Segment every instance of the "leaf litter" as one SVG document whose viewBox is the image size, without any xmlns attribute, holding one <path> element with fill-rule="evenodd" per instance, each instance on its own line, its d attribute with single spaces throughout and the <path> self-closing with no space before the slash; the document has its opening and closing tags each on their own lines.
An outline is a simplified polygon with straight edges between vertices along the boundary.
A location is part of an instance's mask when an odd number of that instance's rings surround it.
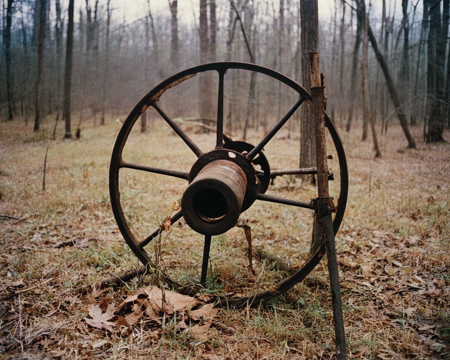
<svg viewBox="0 0 450 360">
<path fill-rule="evenodd" d="M 164 305 L 161 295 L 152 303 L 153 289 L 138 290 L 155 282 L 149 277 L 142 277 L 124 287 L 90 292 L 90 286 L 100 279 L 138 265 L 136 259 L 123 244 L 108 203 L 106 171 L 110 155 L 105 152 L 118 130 L 112 125 L 84 130 L 94 141 L 83 139 L 78 142 L 51 142 L 58 154 L 49 157 L 48 190 L 41 192 L 40 142 L 22 142 L 23 126 L 0 124 L 2 134 L 16 131 L 20 140 L 1 144 L 2 160 L 11 175 L 0 182 L 3 195 L 0 213 L 23 220 L 1 223 L 0 268 L 0 318 L 0 351 L 10 357 L 46 357 L 91 359 L 96 358 L 164 358 L 189 357 L 222 359 L 231 358 L 331 358 L 333 351 L 333 335 L 331 301 L 327 283 L 326 263 L 321 264 L 306 281 L 270 304 L 256 308 L 218 310 L 208 303 L 208 294 L 203 294 L 196 305 L 178 308 L 175 299 Z M 337 241 L 349 357 L 366 359 L 449 358 L 450 354 L 450 235 L 448 219 L 450 201 L 449 144 L 422 146 L 416 151 L 397 152 L 402 129 L 393 125 L 382 139 L 384 150 L 383 159 L 371 160 L 371 144 L 361 143 L 355 134 L 341 133 L 348 158 L 351 183 L 349 201 L 343 225 L 337 236 Z M 252 219 L 253 224 L 263 225 L 267 231 L 261 239 L 270 248 L 283 239 L 275 234 L 284 234 L 287 240 L 291 231 L 281 224 L 285 222 L 270 213 L 262 219 Z M 242 265 L 231 261 L 215 268 L 226 287 L 229 276 Z M 82 173 L 89 167 L 90 187 L 86 188 Z M 85 151 L 98 154 L 90 164 L 86 163 Z M 165 138 L 151 140 L 164 152 Z M 177 259 L 176 266 L 191 261 L 187 256 Z M 130 139 L 148 143 L 147 135 Z M 231 242 L 239 247 L 240 242 L 231 234 Z M 287 141 L 273 144 L 282 148 Z M 137 298 L 124 304 L 132 295 Z M 90 326 L 88 319 L 100 327 Z M 208 306 L 215 311 L 208 314 Z"/>
<path fill-rule="evenodd" d="M 197 298 L 176 293 L 166 289 L 161 289 L 155 286 L 148 286 L 137 290 L 118 305 L 114 305 L 112 298 L 105 298 L 98 304 L 91 304 L 89 307 L 89 317 L 84 318 L 85 322 L 90 326 L 100 329 L 105 329 L 111 332 L 116 331 L 120 331 L 120 327 L 126 327 L 126 331 L 121 333 L 130 333 L 133 327 L 137 326 L 141 322 L 147 323 L 152 322 L 158 326 L 162 325 L 163 319 L 170 322 L 179 319 L 178 327 L 187 333 L 201 341 L 208 341 L 208 331 L 218 313 L 218 309 L 214 308 L 212 304 L 205 304 Z"/>
</svg>

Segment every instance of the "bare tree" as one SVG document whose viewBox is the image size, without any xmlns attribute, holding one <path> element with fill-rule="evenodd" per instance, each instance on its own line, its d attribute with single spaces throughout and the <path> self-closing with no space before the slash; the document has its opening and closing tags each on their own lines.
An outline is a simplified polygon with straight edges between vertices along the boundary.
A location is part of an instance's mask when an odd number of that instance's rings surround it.
<svg viewBox="0 0 450 360">
<path fill-rule="evenodd" d="M 208 48 L 209 50 L 208 41 L 208 21 L 207 4 L 207 0 L 200 0 L 200 19 L 199 17 L 200 25 L 200 62 L 204 63 L 208 62 Z M 201 118 L 207 118 L 211 116 L 211 73 L 207 72 L 200 77 L 200 91 L 199 102 L 200 109 L 199 113 Z"/>
<path fill-rule="evenodd" d="M 64 138 L 72 138 L 71 127 L 71 101 L 72 79 L 72 71 L 73 49 L 73 40 L 74 18 L 74 0 L 70 0 L 69 3 L 68 15 L 69 15 L 67 31 L 66 56 L 65 69 L 64 94 L 63 117 L 65 121 L 65 133 Z"/>
<path fill-rule="evenodd" d="M 179 56 L 178 53 L 179 46 L 178 45 L 178 18 L 177 20 L 178 1 L 176 0 L 172 0 L 174 1 L 169 0 L 169 6 L 171 14 L 171 58 L 172 64 L 174 67 L 178 67 Z"/>
<path fill-rule="evenodd" d="M 217 29 L 216 8 L 216 1 L 214 0 L 210 0 L 209 8 L 210 12 L 210 25 L 209 30 L 210 28 L 209 50 L 209 59 L 211 62 L 215 62 L 216 60 L 217 42 Z"/>
<path fill-rule="evenodd" d="M 375 158 L 381 157 L 380 149 L 378 143 L 375 127 L 375 123 L 371 111 L 370 106 L 370 102 L 368 80 L 368 64 L 367 66 L 368 58 L 368 24 L 367 13 L 365 10 L 365 4 L 364 0 L 358 0 L 358 11 L 360 11 L 364 14 L 363 17 L 363 22 L 364 34 L 363 43 L 362 66 L 362 73 L 364 105 L 364 116 L 370 124 L 371 126 L 372 135 L 375 152 Z"/>
<path fill-rule="evenodd" d="M 317 0 L 300 0 L 301 24 L 301 50 L 302 84 L 308 90 L 311 86 L 309 56 L 309 52 L 317 52 L 319 49 L 319 31 L 318 8 L 318 4 Z M 315 143 L 315 124 L 313 114 L 311 107 L 304 106 L 301 113 L 300 142 L 300 168 L 314 167 L 316 162 L 315 159 L 316 150 Z"/>
<path fill-rule="evenodd" d="M 359 51 L 362 39 L 362 23 L 359 21 L 357 21 L 357 27 L 356 38 L 353 51 L 352 61 L 351 82 L 352 86 L 350 86 L 349 93 L 349 109 L 346 128 L 346 131 L 349 132 L 351 127 L 354 111 L 357 92 L 357 66 L 359 62 Z"/>
<path fill-rule="evenodd" d="M 37 48 L 37 73 L 35 91 L 35 112 L 34 131 L 39 131 L 41 118 L 42 106 L 43 79 L 44 61 L 44 44 L 45 38 L 46 20 L 47 0 L 37 0 L 35 6 L 35 31 L 36 31 L 35 36 Z"/>
<path fill-rule="evenodd" d="M 108 83 L 109 69 L 109 64 L 110 32 L 110 28 L 112 9 L 110 8 L 110 4 L 111 0 L 107 0 L 107 15 L 106 32 L 105 45 L 104 56 L 103 67 L 104 65 L 103 73 L 102 96 L 102 108 L 101 125 L 105 125 L 106 107 L 106 101 L 108 88 L 107 83 Z"/>
<path fill-rule="evenodd" d="M 404 32 L 403 41 L 403 46 L 400 71 L 399 75 L 400 91 L 402 95 L 402 103 L 407 104 L 409 100 L 409 94 L 410 86 L 409 81 L 410 77 L 409 42 L 409 27 L 408 4 L 408 0 L 402 0 L 402 12 L 403 16 L 402 20 L 403 34 Z M 404 106 L 409 109 L 408 105 Z"/>
<path fill-rule="evenodd" d="M 440 142 L 444 141 L 443 136 L 443 132 L 446 121 L 443 110 L 444 92 L 444 72 L 446 39 L 443 39 L 443 33 L 441 19 L 440 1 L 425 0 L 428 8 L 429 20 L 429 32 L 427 44 L 427 90 L 428 94 L 427 99 L 427 107 L 428 129 L 426 138 L 427 142 Z"/>
<path fill-rule="evenodd" d="M 368 35 L 374 51 L 381 68 L 382 68 L 385 78 L 386 82 L 391 98 L 396 110 L 397 116 L 400 122 L 403 131 L 407 139 L 409 148 L 416 148 L 415 142 L 409 130 L 408 123 L 404 111 L 403 106 L 400 101 L 400 98 L 391 76 L 389 69 L 385 60 L 382 54 L 379 49 L 378 44 L 371 28 L 370 23 L 367 24 L 368 30 Z M 359 21 L 363 21 L 363 19 L 359 19 Z"/>
<path fill-rule="evenodd" d="M 7 102 L 8 104 L 8 120 L 13 120 L 14 105 L 12 77 L 11 64 L 11 30 L 12 20 L 13 4 L 14 0 L 7 0 L 6 22 L 6 26 L 3 35 L 4 47 L 6 71 Z"/>
</svg>

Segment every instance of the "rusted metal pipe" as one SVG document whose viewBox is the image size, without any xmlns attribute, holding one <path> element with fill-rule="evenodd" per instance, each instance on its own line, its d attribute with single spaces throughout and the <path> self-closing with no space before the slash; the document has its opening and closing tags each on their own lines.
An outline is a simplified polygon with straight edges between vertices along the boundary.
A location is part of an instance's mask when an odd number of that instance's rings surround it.
<svg viewBox="0 0 450 360">
<path fill-rule="evenodd" d="M 225 160 L 215 160 L 205 166 L 198 174 L 185 191 L 182 198 L 182 213 L 187 223 L 191 228 L 200 233 L 206 235 L 217 235 L 225 232 L 235 226 L 240 215 L 247 187 L 247 176 L 240 166 L 231 161 Z"/>
<path fill-rule="evenodd" d="M 325 236 L 332 298 L 334 324 L 337 349 L 335 357 L 339 360 L 346 360 L 346 345 L 339 277 L 339 273 L 336 254 L 335 241 L 332 223 L 331 210 L 333 206 L 332 200 L 329 196 L 328 175 L 328 171 L 326 149 L 325 126 L 325 106 L 324 89 L 321 78 L 320 71 L 320 60 L 319 53 L 310 51 L 311 91 L 316 130 L 316 151 L 318 192 L 317 207 L 316 212 Z"/>
</svg>

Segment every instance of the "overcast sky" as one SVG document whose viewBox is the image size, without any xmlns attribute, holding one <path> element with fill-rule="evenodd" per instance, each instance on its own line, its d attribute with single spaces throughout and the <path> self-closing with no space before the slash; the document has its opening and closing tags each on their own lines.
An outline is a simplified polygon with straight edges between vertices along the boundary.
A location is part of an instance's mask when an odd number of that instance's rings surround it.
<svg viewBox="0 0 450 360">
<path fill-rule="evenodd" d="M 116 9 L 115 16 L 125 14 L 128 22 L 131 22 L 144 16 L 147 12 L 147 0 L 112 0 L 112 6 Z M 179 21 L 182 23 L 192 22 L 194 19 L 194 12 L 198 22 L 199 0 L 178 0 Z M 335 0 L 319 0 L 319 17 L 328 19 L 334 10 L 334 6 Z M 150 4 L 152 12 L 155 16 L 162 13 L 169 14 L 168 0 L 150 0 Z M 367 7 L 372 2 L 372 12 L 381 14 L 381 1 L 377 0 L 366 0 Z M 387 4 L 391 3 L 396 9 L 396 14 L 401 15 L 401 0 L 393 1 L 388 1 Z M 225 0 L 216 0 L 217 5 L 220 7 L 227 3 Z M 274 6 L 276 7 L 280 1 L 274 0 Z M 102 3 L 106 4 L 106 0 L 101 0 Z"/>
</svg>

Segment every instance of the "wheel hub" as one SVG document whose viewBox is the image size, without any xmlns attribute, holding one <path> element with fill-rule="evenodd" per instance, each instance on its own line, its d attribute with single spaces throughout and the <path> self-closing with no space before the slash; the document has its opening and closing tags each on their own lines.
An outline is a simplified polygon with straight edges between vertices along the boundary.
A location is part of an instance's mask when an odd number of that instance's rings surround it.
<svg viewBox="0 0 450 360">
<path fill-rule="evenodd" d="M 241 212 L 249 208 L 256 198 L 260 184 L 255 169 L 250 161 L 242 154 L 236 151 L 227 149 L 216 149 L 200 157 L 193 166 L 189 175 L 189 185 L 183 195 L 181 204 L 183 217 L 191 228 L 204 235 L 216 235 L 224 233 L 235 226 Z"/>
</svg>

